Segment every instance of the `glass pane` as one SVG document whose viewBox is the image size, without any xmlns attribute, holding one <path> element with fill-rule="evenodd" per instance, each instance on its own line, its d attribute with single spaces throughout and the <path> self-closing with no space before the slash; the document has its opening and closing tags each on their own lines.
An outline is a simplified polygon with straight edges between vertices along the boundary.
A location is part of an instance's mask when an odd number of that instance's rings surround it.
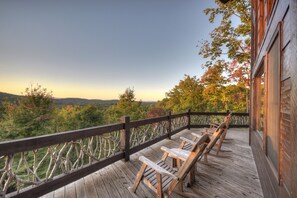
<svg viewBox="0 0 297 198">
<path fill-rule="evenodd" d="M 267 156 L 271 161 L 277 171 L 278 171 L 279 167 L 279 137 L 280 109 L 280 44 L 279 37 L 277 37 L 272 46 L 268 54 L 268 58 L 267 81 L 268 85 L 267 96 L 267 151 Z"/>
<path fill-rule="evenodd" d="M 261 90 L 260 93 L 261 94 L 260 97 L 261 98 L 260 101 L 259 113 L 260 112 L 258 123 L 260 123 L 256 125 L 258 126 L 257 130 L 262 138 L 263 138 L 264 126 L 264 97 L 265 99 L 264 94 L 264 72 L 261 76 L 260 89 Z"/>
</svg>

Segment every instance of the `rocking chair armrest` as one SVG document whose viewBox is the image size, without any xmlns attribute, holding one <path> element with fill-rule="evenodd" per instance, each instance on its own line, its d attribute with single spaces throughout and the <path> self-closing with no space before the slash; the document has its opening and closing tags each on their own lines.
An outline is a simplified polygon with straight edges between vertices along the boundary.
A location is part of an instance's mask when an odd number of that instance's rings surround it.
<svg viewBox="0 0 297 198">
<path fill-rule="evenodd" d="M 184 137 L 180 137 L 180 139 L 184 141 L 193 145 L 197 144 L 196 143 L 196 142 L 188 139 Z"/>
<path fill-rule="evenodd" d="M 147 158 L 143 156 L 141 156 L 140 155 L 139 160 L 142 162 L 162 175 L 165 175 L 170 177 L 174 179 L 178 179 L 178 177 L 168 171 L 155 163 Z"/>
<path fill-rule="evenodd" d="M 162 150 L 165 152 L 167 152 L 170 158 L 171 157 L 177 159 L 179 159 L 183 161 L 187 161 L 186 160 L 188 157 L 190 153 L 190 151 L 188 151 L 181 149 L 175 149 L 177 148 L 171 149 L 164 146 L 162 146 L 161 149 Z"/>
<path fill-rule="evenodd" d="M 199 139 L 203 136 L 202 135 L 195 133 L 191 133 L 194 137 Z"/>
<path fill-rule="evenodd" d="M 213 130 L 209 128 L 203 128 L 200 132 L 203 134 L 201 135 L 207 134 L 212 135 L 213 134 Z"/>
<path fill-rule="evenodd" d="M 210 123 L 210 126 L 217 127 L 221 124 L 218 123 Z"/>
</svg>

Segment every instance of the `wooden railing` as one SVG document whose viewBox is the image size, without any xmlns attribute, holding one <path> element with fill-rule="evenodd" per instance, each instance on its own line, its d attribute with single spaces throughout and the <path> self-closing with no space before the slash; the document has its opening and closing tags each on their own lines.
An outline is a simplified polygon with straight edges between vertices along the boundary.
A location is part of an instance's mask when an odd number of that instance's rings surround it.
<svg viewBox="0 0 297 198">
<path fill-rule="evenodd" d="M 226 113 L 205 113 L 187 111 L 186 113 L 174 114 L 170 113 L 166 116 L 135 121 L 130 121 L 129 117 L 123 117 L 120 124 L 116 124 L 96 127 L 29 138 L 4 142 L 0 142 L 0 197 L 33 197 L 40 196 L 52 191 L 94 172 L 121 159 L 129 160 L 130 155 L 139 151 L 166 138 L 171 138 L 171 136 L 185 129 L 200 127 L 207 127 L 210 122 L 221 122 Z M 233 113 L 230 127 L 248 127 L 248 113 Z"/>
</svg>

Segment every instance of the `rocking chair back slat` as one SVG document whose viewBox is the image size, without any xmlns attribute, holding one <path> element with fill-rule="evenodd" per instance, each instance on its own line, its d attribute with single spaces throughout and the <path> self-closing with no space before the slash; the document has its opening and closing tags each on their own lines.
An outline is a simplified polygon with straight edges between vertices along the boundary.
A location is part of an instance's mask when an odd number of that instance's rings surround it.
<svg viewBox="0 0 297 198">
<path fill-rule="evenodd" d="M 226 124 L 224 121 L 223 124 L 222 122 L 216 130 L 211 137 L 211 139 L 204 152 L 204 154 L 208 154 L 212 149 L 214 147 L 218 140 L 221 136 L 227 129 Z"/>
</svg>

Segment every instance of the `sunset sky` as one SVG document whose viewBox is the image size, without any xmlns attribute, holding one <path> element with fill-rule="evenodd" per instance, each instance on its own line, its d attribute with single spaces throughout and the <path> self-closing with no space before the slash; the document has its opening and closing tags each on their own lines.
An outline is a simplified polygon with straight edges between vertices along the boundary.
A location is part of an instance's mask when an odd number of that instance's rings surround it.
<svg viewBox="0 0 297 198">
<path fill-rule="evenodd" d="M 137 99 L 141 99 L 145 101 L 153 101 L 160 100 L 165 97 L 165 93 L 174 87 L 185 74 L 200 76 L 203 72 L 201 66 L 203 60 L 198 54 L 198 50 L 196 46 L 201 39 L 207 39 L 210 31 L 214 28 L 214 24 L 209 24 L 208 17 L 204 15 L 203 10 L 208 7 L 215 7 L 214 1 L 198 0 L 82 0 L 50 0 L 46 1 L 34 0 L 6 0 L 0 2 L 0 92 L 19 94 L 32 84 L 39 84 L 52 91 L 54 97 L 76 97 L 94 99 L 116 99 L 127 87 L 134 88 Z"/>
</svg>

